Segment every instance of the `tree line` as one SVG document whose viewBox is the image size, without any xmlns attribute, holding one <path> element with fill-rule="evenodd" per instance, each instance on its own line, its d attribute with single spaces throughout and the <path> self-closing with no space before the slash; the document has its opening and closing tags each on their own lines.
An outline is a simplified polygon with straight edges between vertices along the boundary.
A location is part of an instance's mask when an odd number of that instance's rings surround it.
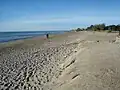
<svg viewBox="0 0 120 90">
<path fill-rule="evenodd" d="M 109 32 L 116 31 L 120 31 L 120 24 L 116 25 L 110 25 L 106 26 L 103 22 L 103 24 L 98 24 L 92 25 L 86 28 L 78 28 L 73 30 L 78 31 L 84 31 L 82 30 L 91 31 L 105 31 L 105 30 Z"/>
</svg>

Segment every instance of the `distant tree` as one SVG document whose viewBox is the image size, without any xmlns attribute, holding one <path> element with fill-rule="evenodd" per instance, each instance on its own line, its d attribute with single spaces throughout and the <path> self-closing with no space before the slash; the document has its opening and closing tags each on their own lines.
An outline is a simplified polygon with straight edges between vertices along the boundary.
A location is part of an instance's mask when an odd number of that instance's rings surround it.
<svg viewBox="0 0 120 90">
<path fill-rule="evenodd" d="M 119 31 L 120 29 L 120 24 L 119 24 L 116 26 L 116 30 Z"/>
<path fill-rule="evenodd" d="M 105 24 L 103 23 L 104 24 L 99 24 L 93 25 L 88 28 L 90 28 L 94 31 L 106 30 L 105 29 Z"/>
<path fill-rule="evenodd" d="M 76 31 L 82 31 L 82 29 L 78 28 L 77 27 Z"/>
<path fill-rule="evenodd" d="M 82 27 L 82 31 L 85 31 L 87 29 L 83 28 Z"/>
<path fill-rule="evenodd" d="M 105 30 L 108 30 L 109 26 L 107 26 L 106 25 Z"/>
<path fill-rule="evenodd" d="M 94 31 L 100 31 L 100 26 L 101 25 L 97 24 L 93 26 L 92 29 Z"/>
<path fill-rule="evenodd" d="M 106 30 L 109 32 L 115 31 L 119 31 L 119 36 L 120 34 L 120 24 L 118 25 L 110 25 L 106 26 L 103 22 L 102 24 L 98 24 L 92 25 L 86 28 L 87 29 L 84 28 L 80 29 L 82 28 L 77 28 L 76 31 L 90 30 L 95 31 L 100 31 L 103 30 L 101 31 Z"/>
<path fill-rule="evenodd" d="M 120 35 L 120 25 L 119 23 L 116 27 L 117 31 L 119 31 L 119 37 Z"/>
<path fill-rule="evenodd" d="M 105 24 L 103 23 L 104 24 L 99 24 L 99 29 L 101 30 L 105 30 Z"/>
<path fill-rule="evenodd" d="M 94 25 L 92 25 L 88 27 L 85 29 L 91 31 L 93 29 Z"/>
<path fill-rule="evenodd" d="M 97 24 L 93 26 L 92 29 L 94 31 L 98 31 L 98 29 L 99 29 Z"/>
<path fill-rule="evenodd" d="M 109 30 L 115 31 L 116 30 L 116 26 L 114 25 L 110 25 L 109 28 Z"/>
<path fill-rule="evenodd" d="M 76 29 L 72 29 L 71 31 L 76 31 Z"/>
</svg>

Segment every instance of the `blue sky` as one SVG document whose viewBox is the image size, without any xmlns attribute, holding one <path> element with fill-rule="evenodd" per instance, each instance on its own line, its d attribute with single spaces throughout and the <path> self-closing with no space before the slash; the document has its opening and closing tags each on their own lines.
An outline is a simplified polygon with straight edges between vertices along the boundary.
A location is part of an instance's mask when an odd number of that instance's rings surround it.
<svg viewBox="0 0 120 90">
<path fill-rule="evenodd" d="M 109 24 L 119 24 L 120 20 L 120 13 L 119 11 L 120 7 L 119 2 L 120 4 L 120 0 L 0 0 L 0 31 L 29 31 L 36 30 L 34 31 L 41 30 L 68 30 L 79 27 L 84 27 L 88 26 L 92 24 L 104 23 Z"/>
</svg>

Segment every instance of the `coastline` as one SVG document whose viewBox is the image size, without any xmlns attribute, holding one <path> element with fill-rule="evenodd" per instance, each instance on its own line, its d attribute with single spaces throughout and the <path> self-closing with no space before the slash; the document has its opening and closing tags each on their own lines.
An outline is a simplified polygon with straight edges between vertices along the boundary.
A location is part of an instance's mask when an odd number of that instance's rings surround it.
<svg viewBox="0 0 120 90">
<path fill-rule="evenodd" d="M 5 42 L 0 42 L 0 48 L 2 48 L 2 47 L 6 47 L 6 46 L 12 46 L 12 45 L 23 44 L 24 42 L 31 42 L 31 41 L 34 41 L 34 40 L 37 41 L 37 40 L 40 40 L 42 42 L 46 41 L 47 39 L 46 39 L 46 35 L 44 34 L 43 35 L 37 35 L 38 36 L 28 37 L 28 38 L 14 39 L 15 40 L 5 41 Z M 56 36 L 59 36 L 63 34 L 66 33 L 66 31 L 60 33 L 56 33 L 56 34 L 49 34 L 51 40 L 52 37 L 56 37 Z M 68 33 L 68 32 L 67 32 Z"/>
<path fill-rule="evenodd" d="M 19 40 L 32 38 L 37 37 L 43 36 L 47 34 L 51 34 L 52 35 L 65 33 L 67 31 L 27 31 L 19 32 L 21 31 L 15 32 L 11 32 L 13 31 L 9 32 L 0 32 L 0 43 L 8 42 L 13 41 Z"/>
</svg>

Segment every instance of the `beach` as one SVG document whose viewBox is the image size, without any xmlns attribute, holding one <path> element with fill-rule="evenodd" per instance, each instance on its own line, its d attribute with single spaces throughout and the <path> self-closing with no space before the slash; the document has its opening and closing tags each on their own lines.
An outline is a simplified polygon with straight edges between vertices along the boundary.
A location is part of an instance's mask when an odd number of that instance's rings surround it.
<svg viewBox="0 0 120 90">
<path fill-rule="evenodd" d="M 49 39 L 47 39 L 43 36 L 44 37 L 40 37 L 38 36 L 33 38 L 14 41 L 13 41 L 6 43 L 1 43 L 0 46 L 0 89 L 3 90 L 120 90 L 120 70 L 119 66 L 120 62 L 120 43 L 115 41 L 117 40 L 116 39 L 117 33 L 95 32 L 85 31 L 82 31 L 78 32 L 67 32 L 63 34 L 53 35 L 51 35 Z"/>
</svg>

